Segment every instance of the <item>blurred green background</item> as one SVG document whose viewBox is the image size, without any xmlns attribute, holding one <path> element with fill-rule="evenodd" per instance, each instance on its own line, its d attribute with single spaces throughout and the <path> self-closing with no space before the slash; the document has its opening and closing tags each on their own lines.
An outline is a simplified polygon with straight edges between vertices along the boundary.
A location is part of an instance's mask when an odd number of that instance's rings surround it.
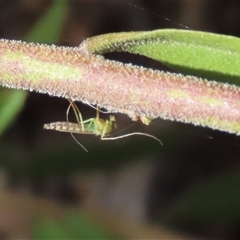
<svg viewBox="0 0 240 240">
<path fill-rule="evenodd" d="M 31 239 L 98 239 L 175 238 L 182 239 L 190 237 L 197 238 L 240 239 L 240 187 L 239 150 L 240 140 L 237 136 L 190 125 L 155 119 L 150 126 L 144 126 L 140 123 L 133 124 L 127 116 L 117 115 L 120 134 L 136 131 L 140 131 L 155 135 L 162 140 L 163 146 L 148 138 L 137 136 L 116 141 L 101 141 L 96 136 L 78 136 L 78 140 L 89 150 L 88 155 L 75 143 L 69 134 L 42 130 L 42 124 L 57 121 L 64 121 L 68 103 L 66 99 L 56 98 L 45 95 L 0 88 L 0 239 L 26 238 Z M 4 38 L 67 46 L 77 46 L 85 38 L 104 33 L 124 31 L 150 30 L 164 28 L 182 28 L 183 25 L 192 29 L 240 36 L 240 3 L 236 1 L 134 1 L 140 8 L 131 5 L 126 1 L 40 1 L 18 0 L 18 1 L 0 1 L 0 37 Z M 157 69 L 169 70 L 159 63 L 144 57 L 122 53 L 110 53 L 105 57 Z M 96 111 L 88 106 L 78 103 L 79 107 L 85 119 L 96 115 Z M 168 21 L 161 16 L 169 17 L 173 21 Z"/>
</svg>

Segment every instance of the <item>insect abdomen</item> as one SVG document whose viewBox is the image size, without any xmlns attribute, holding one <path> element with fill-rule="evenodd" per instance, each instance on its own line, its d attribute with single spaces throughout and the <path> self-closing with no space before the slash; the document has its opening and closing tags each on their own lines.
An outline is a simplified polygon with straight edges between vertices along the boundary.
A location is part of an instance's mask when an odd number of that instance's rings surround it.
<svg viewBox="0 0 240 240">
<path fill-rule="evenodd" d="M 81 125 L 76 123 L 66 122 L 52 122 L 54 123 L 44 124 L 43 128 L 49 130 L 54 130 L 64 132 L 81 133 L 83 132 Z"/>
</svg>

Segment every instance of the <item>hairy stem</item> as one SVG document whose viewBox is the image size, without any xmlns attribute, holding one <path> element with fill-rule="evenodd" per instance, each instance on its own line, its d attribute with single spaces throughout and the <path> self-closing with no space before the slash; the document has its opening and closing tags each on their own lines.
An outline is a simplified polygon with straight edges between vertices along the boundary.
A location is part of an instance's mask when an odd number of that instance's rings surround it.
<svg viewBox="0 0 240 240">
<path fill-rule="evenodd" d="M 190 76 L 186 76 L 158 71 L 113 61 L 107 60 L 100 56 L 89 54 L 81 50 L 81 48 L 60 47 L 26 43 L 18 41 L 0 40 L 0 84 L 7 87 L 47 93 L 52 96 L 68 98 L 92 104 L 96 104 L 111 111 L 126 113 L 133 118 L 140 116 L 145 117 L 169 119 L 184 122 L 191 123 L 233 133 L 240 134 L 240 92 L 239 88 L 233 85 L 226 84 L 209 81 Z"/>
</svg>

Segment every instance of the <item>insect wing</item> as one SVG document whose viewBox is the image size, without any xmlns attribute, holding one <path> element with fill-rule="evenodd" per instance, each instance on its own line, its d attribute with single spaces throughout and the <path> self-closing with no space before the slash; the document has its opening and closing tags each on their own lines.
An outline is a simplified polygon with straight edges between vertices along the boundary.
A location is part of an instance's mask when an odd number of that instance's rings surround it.
<svg viewBox="0 0 240 240">
<path fill-rule="evenodd" d="M 63 132 L 73 133 L 78 134 L 94 134 L 91 132 L 89 132 L 85 130 L 83 132 L 82 126 L 81 124 L 69 122 L 52 122 L 54 123 L 44 124 L 43 128 L 49 130 L 53 130 Z"/>
</svg>

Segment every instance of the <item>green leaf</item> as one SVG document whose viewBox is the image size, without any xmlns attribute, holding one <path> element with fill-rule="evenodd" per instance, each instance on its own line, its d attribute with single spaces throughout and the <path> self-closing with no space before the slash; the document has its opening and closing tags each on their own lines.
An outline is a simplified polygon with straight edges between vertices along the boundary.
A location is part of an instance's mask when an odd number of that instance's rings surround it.
<svg viewBox="0 0 240 240">
<path fill-rule="evenodd" d="M 62 27 L 66 13 L 68 1 L 54 1 L 52 5 L 48 10 L 44 16 L 36 23 L 32 29 L 24 38 L 25 41 L 43 43 L 49 43 L 57 42 L 59 39 L 61 33 Z"/>
<path fill-rule="evenodd" d="M 10 125 L 14 119 L 15 117 L 22 108 L 25 102 L 25 100 L 27 96 L 27 92 L 22 90 L 12 90 L 4 88 L 0 88 L 0 136 L 6 128 L 6 127 Z"/>
<path fill-rule="evenodd" d="M 161 30 L 158 30 L 146 32 L 129 32 L 107 34 L 94 37 L 83 42 L 83 47 L 87 48 L 91 53 L 101 54 L 102 53 L 117 51 L 126 51 L 131 53 L 135 53 L 143 55 L 161 62 L 169 67 L 182 73 L 215 80 L 223 81 L 240 85 L 240 39 L 236 37 L 217 34 L 197 31 L 169 29 L 165 29 Z"/>
</svg>

